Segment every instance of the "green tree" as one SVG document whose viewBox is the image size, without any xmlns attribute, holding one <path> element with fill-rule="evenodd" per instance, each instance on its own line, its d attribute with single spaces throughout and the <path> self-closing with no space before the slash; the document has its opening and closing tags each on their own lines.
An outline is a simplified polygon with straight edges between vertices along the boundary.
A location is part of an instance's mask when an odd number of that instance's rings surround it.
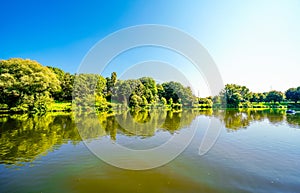
<svg viewBox="0 0 300 193">
<path fill-rule="evenodd" d="M 52 101 L 50 93 L 53 93 L 60 90 L 60 83 L 55 73 L 54 73 L 48 68 L 43 66 L 37 62 L 29 59 L 24 60 L 24 59 L 13 58 L 8 60 L 0 60 L 0 90 L 1 94 L 0 99 L 0 103 L 7 104 L 11 110 L 20 111 L 41 111 L 46 110 L 48 104 Z"/>
<path fill-rule="evenodd" d="M 212 105 L 213 103 L 211 98 L 198 98 L 198 103 L 201 104 Z"/>
<path fill-rule="evenodd" d="M 75 76 L 73 91 L 73 100 L 74 98 L 76 104 L 82 106 L 94 106 L 96 101 L 95 102 L 95 98 L 100 98 L 96 96 L 103 96 L 103 92 L 105 88 L 106 82 L 105 83 L 106 79 L 99 75 L 95 74 L 79 74 Z"/>
<path fill-rule="evenodd" d="M 113 93 L 114 88 L 117 82 L 117 76 L 116 72 L 114 72 L 112 73 L 110 79 L 108 76 L 106 79 L 106 88 L 105 93 L 107 101 L 110 101 L 111 103 L 111 100 Z"/>
<path fill-rule="evenodd" d="M 226 104 L 229 108 L 230 107 L 238 108 L 240 103 L 243 102 L 245 102 L 249 100 L 251 95 L 248 88 L 247 87 L 234 84 L 227 84 L 223 90 L 221 91 L 220 96 L 222 101 L 226 102 Z"/>
<path fill-rule="evenodd" d="M 144 77 L 139 79 L 144 86 L 145 88 L 145 92 L 144 94 L 146 98 L 148 103 L 154 103 L 156 99 L 156 94 L 157 96 L 158 92 L 155 80 L 152 78 L 148 77 Z"/>
<path fill-rule="evenodd" d="M 194 96 L 190 87 L 185 87 L 180 83 L 172 81 L 171 82 L 167 82 L 162 84 L 163 89 L 158 92 L 162 92 L 158 94 L 162 96 L 160 97 L 164 97 L 167 101 L 169 101 L 171 97 L 173 101 L 175 103 L 182 103 L 184 107 L 185 106 L 192 106 L 193 103 L 196 102 L 196 97 Z"/>
<path fill-rule="evenodd" d="M 292 88 L 288 89 L 285 93 L 286 99 L 290 100 L 296 103 L 300 100 L 300 87 L 296 88 Z"/>
<path fill-rule="evenodd" d="M 63 77 L 63 81 L 62 79 L 60 86 L 61 86 L 61 92 L 60 101 L 71 101 L 72 99 L 73 88 L 74 80 L 74 75 L 72 75 L 69 73 L 65 73 Z"/>
<path fill-rule="evenodd" d="M 278 91 L 277 91 L 273 90 L 275 91 L 271 91 L 267 94 L 266 98 L 266 102 L 272 102 L 276 103 L 277 102 L 281 102 L 283 100 L 284 96 L 282 92 Z"/>
</svg>

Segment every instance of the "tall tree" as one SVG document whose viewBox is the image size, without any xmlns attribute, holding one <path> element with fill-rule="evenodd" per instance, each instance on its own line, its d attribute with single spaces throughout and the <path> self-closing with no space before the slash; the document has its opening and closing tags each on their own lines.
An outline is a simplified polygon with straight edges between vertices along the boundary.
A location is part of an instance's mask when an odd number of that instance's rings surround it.
<svg viewBox="0 0 300 193">
<path fill-rule="evenodd" d="M 112 96 L 114 87 L 116 85 L 117 81 L 117 76 L 116 72 L 112 72 L 114 73 L 111 73 L 111 77 L 109 78 L 108 76 L 106 79 L 106 89 L 105 93 L 106 95 L 106 99 L 109 101 L 111 101 Z"/>
</svg>

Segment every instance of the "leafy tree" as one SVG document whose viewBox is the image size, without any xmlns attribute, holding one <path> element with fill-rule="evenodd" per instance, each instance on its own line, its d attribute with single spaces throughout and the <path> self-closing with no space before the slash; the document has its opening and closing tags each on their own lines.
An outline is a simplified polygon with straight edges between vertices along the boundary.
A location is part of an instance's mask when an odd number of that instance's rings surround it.
<svg viewBox="0 0 300 193">
<path fill-rule="evenodd" d="M 62 70 L 58 68 L 54 67 L 47 66 L 49 69 L 55 73 L 57 77 L 60 82 L 60 89 L 53 93 L 51 93 L 55 101 L 70 101 L 72 100 L 72 96 L 74 80 L 74 75 L 69 74 L 71 73 L 66 73 Z"/>
<path fill-rule="evenodd" d="M 97 96 L 103 96 L 103 92 L 105 88 L 106 82 L 106 81 L 102 76 L 95 74 L 79 74 L 75 76 L 73 91 L 73 100 L 74 98 L 76 104 L 82 106 L 94 106 L 95 104 L 95 97 L 97 100 Z"/>
<path fill-rule="evenodd" d="M 240 106 L 238 105 L 242 102 L 248 101 L 250 97 L 250 93 L 248 88 L 247 87 L 234 84 L 227 84 L 220 94 L 221 100 L 226 102 L 227 106 L 236 108 Z"/>
<path fill-rule="evenodd" d="M 277 91 L 273 90 L 275 91 L 271 91 L 267 94 L 266 98 L 266 102 L 275 102 L 273 103 L 277 102 L 281 102 L 283 100 L 284 96 L 282 92 L 278 91 Z"/>
<path fill-rule="evenodd" d="M 300 87 L 296 88 L 292 88 L 288 89 L 285 93 L 286 99 L 293 101 L 296 103 L 300 100 Z"/>
<path fill-rule="evenodd" d="M 56 67 L 47 66 L 47 68 L 49 68 L 52 72 L 56 74 L 56 76 L 59 81 L 63 81 L 63 80 L 65 73 L 64 71 Z"/>
<path fill-rule="evenodd" d="M 164 92 L 165 94 L 164 88 L 161 84 L 157 84 L 156 88 L 157 86 L 157 93 L 159 98 L 165 97 L 164 96 Z"/>
<path fill-rule="evenodd" d="M 65 73 L 63 77 L 63 81 L 62 79 L 60 86 L 61 86 L 61 96 L 60 100 L 65 101 L 70 101 L 72 100 L 72 96 L 74 80 L 74 75 L 72 75 L 69 73 Z"/>
<path fill-rule="evenodd" d="M 212 105 L 212 103 L 213 103 L 211 98 L 198 98 L 198 102 L 199 104 L 203 104 Z"/>
<path fill-rule="evenodd" d="M 106 97 L 107 101 L 111 101 L 112 96 L 114 87 L 116 85 L 117 81 L 117 76 L 116 72 L 114 72 L 112 73 L 110 79 L 108 76 L 106 79 L 106 91 L 105 89 Z"/>
<path fill-rule="evenodd" d="M 158 92 L 155 80 L 152 78 L 148 77 L 144 77 L 139 79 L 144 86 L 145 88 L 145 96 L 147 100 L 148 103 L 152 103 L 155 102 L 156 98 L 155 97 L 158 93 Z"/>
<path fill-rule="evenodd" d="M 129 99 L 132 94 L 136 94 L 135 91 L 135 90 L 139 84 L 143 84 L 138 80 L 128 79 L 130 80 L 120 80 L 116 83 L 114 91 L 113 99 L 119 102 L 126 104 L 128 104 Z"/>
<path fill-rule="evenodd" d="M 7 104 L 10 109 L 18 111 L 22 110 L 23 111 L 41 111 L 46 109 L 48 104 L 51 102 L 51 97 L 50 93 L 53 93 L 60 89 L 60 83 L 56 75 L 48 68 L 43 66 L 37 62 L 32 60 L 24 59 L 13 58 L 8 60 L 0 60 L 0 90 L 1 94 L 0 99 L 0 103 Z"/>
<path fill-rule="evenodd" d="M 160 92 L 161 97 L 164 97 L 168 102 L 172 97 L 172 101 L 175 103 L 181 103 L 185 106 L 190 106 L 196 101 L 196 97 L 194 96 L 190 87 L 184 87 L 181 83 L 170 81 L 172 82 L 167 82 L 162 84 L 163 90 L 160 89 L 161 94 Z"/>
</svg>

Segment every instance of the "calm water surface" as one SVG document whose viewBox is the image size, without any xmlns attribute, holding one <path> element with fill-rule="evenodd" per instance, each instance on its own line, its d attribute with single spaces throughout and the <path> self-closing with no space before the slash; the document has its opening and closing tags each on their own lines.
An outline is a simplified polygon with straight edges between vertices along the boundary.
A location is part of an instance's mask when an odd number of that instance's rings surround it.
<svg viewBox="0 0 300 193">
<path fill-rule="evenodd" d="M 0 192 L 80 192 L 129 193 L 135 192 L 150 193 L 156 193 L 241 192 L 300 192 L 300 114 L 286 115 L 284 111 L 190 111 L 178 113 L 164 111 L 134 112 L 123 112 L 114 116 L 105 114 L 98 115 L 98 123 L 91 122 L 88 115 L 83 115 L 78 118 L 85 127 L 79 134 L 72 114 L 57 113 L 42 115 L 1 115 L 0 120 Z M 109 143 L 118 144 L 133 149 L 147 149 L 159 146 L 175 135 L 181 135 L 196 126 L 197 128 L 196 134 L 187 149 L 173 161 L 161 167 L 144 171 L 133 171 L 121 169 L 111 166 L 97 158 L 82 142 L 82 137 L 90 142 L 107 139 Z M 217 141 L 210 151 L 203 156 L 199 156 L 199 147 L 211 119 L 221 120 L 223 127 Z M 135 127 L 135 122 L 147 126 L 141 127 Z M 94 124 L 100 124 L 102 128 L 96 128 Z"/>
</svg>

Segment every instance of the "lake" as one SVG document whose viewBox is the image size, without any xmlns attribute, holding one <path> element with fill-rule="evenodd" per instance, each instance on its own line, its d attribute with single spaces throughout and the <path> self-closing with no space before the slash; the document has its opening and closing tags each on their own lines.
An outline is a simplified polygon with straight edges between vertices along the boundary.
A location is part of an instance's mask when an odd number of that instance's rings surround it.
<svg viewBox="0 0 300 193">
<path fill-rule="evenodd" d="M 0 192 L 84 192 L 125 193 L 140 192 L 158 193 L 239 192 L 298 192 L 300 187 L 300 114 L 291 115 L 279 110 L 253 111 L 238 111 L 230 110 L 210 111 L 186 110 L 182 112 L 158 111 L 118 112 L 114 115 L 105 113 L 91 116 L 84 114 L 76 116 L 69 113 L 50 113 L 43 115 L 0 115 Z M 160 146 L 175 136 L 180 137 L 194 131 L 192 139 L 183 152 L 168 163 L 156 168 L 145 170 L 131 170 L 123 169 L 113 166 L 98 158 L 87 146 L 93 144 L 102 144 L 102 151 L 107 145 L 114 146 L 120 145 L 129 149 L 140 150 L 146 150 Z M 199 155 L 199 149 L 207 133 L 216 128 L 210 127 L 211 121 L 217 121 L 221 126 L 219 130 L 211 135 L 217 139 L 211 148 L 206 148 L 207 152 Z M 124 155 L 120 154 L 117 159 L 135 166 L 141 163 L 134 163 Z"/>
</svg>

